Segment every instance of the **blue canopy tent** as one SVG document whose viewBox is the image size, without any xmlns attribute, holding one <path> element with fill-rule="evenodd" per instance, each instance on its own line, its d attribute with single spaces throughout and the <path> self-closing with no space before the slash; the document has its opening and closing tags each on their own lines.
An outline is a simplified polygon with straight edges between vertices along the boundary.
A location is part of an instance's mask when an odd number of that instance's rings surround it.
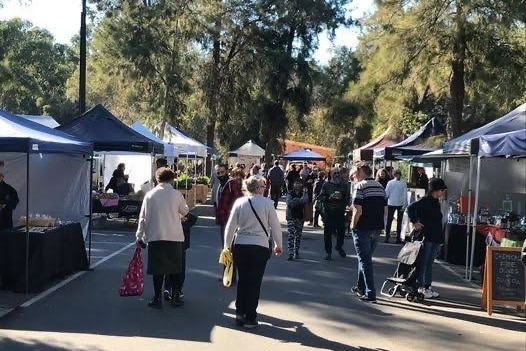
<svg viewBox="0 0 526 351">
<path fill-rule="evenodd" d="M 124 124 L 105 108 L 102 105 L 98 104 L 87 112 L 71 121 L 56 128 L 57 129 L 87 141 L 93 142 L 94 151 L 114 152 L 112 151 L 158 154 L 163 154 L 164 150 L 163 144 L 153 140 L 137 132 Z"/>
<path fill-rule="evenodd" d="M 299 149 L 286 154 L 282 155 L 281 159 L 292 161 L 325 161 L 326 159 L 325 157 L 319 154 L 308 149 Z"/>
<path fill-rule="evenodd" d="M 502 117 L 481 127 L 475 129 L 450 141 L 446 142 L 443 147 L 445 154 L 464 154 L 477 155 L 479 151 L 479 137 L 487 135 L 498 134 L 512 132 L 519 130 L 524 129 L 526 125 L 526 103 L 525 103 L 515 109 Z"/>
<path fill-rule="evenodd" d="M 6 181 L 17 190 L 20 202 L 13 213 L 15 219 L 25 216 L 26 236 L 26 291 L 29 286 L 28 262 L 29 258 L 29 231 L 28 220 L 31 214 L 44 214 L 53 217 L 81 223 L 85 235 L 90 233 L 89 220 L 91 192 L 89 180 L 90 176 L 90 167 L 93 151 L 92 143 L 84 141 L 62 132 L 0 110 L 0 163 L 3 165 L 1 171 L 5 176 Z"/>
<path fill-rule="evenodd" d="M 479 143 L 479 155 L 484 157 L 501 156 L 522 157 L 526 157 L 526 129 L 523 129 L 512 132 L 481 136 Z"/>
<path fill-rule="evenodd" d="M 433 136 L 442 135 L 445 131 L 443 126 L 436 117 L 433 117 L 414 133 L 404 140 L 391 146 L 386 146 L 382 148 L 375 148 L 373 155 L 374 159 L 395 160 L 400 156 L 419 155 L 433 151 L 437 149 L 436 147 L 432 147 L 421 143 L 422 140 Z"/>
<path fill-rule="evenodd" d="M 471 226 L 471 238 L 475 237 L 477 221 L 477 216 L 473 216 L 473 223 L 470 224 L 471 216 L 472 180 L 475 157 L 478 161 L 475 173 L 475 184 L 473 214 L 477 214 L 479 208 L 481 183 L 481 165 L 483 157 L 488 163 L 492 159 L 506 157 L 520 158 L 526 156 L 525 147 L 526 103 L 501 117 L 481 127 L 475 129 L 444 144 L 444 155 L 462 155 L 469 157 L 468 214 L 468 231 Z M 471 281 L 472 277 L 475 244 L 475 240 L 471 240 L 471 258 L 468 271 L 468 255 L 466 251 L 466 278 Z M 490 192 L 493 199 L 498 198 L 497 185 L 493 180 L 486 192 Z M 523 180 L 525 169 L 520 170 L 523 164 L 518 164 L 520 176 Z M 499 167 L 499 172 L 507 173 L 503 168 L 504 164 Z M 512 187 L 514 182 L 508 182 L 505 186 Z M 524 192 L 523 186 L 518 192 Z M 485 173 L 491 171 L 487 169 Z"/>
</svg>

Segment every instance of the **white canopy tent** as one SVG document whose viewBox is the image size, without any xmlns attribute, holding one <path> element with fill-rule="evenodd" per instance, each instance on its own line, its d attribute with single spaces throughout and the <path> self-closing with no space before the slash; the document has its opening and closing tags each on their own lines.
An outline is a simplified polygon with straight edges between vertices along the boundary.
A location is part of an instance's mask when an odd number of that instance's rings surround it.
<svg viewBox="0 0 526 351">
<path fill-rule="evenodd" d="M 164 133 L 163 140 L 172 144 L 179 148 L 184 150 L 183 154 L 195 155 L 201 158 L 206 158 L 207 154 L 207 147 L 203 144 L 192 138 L 186 135 L 178 129 L 168 123 L 165 123 Z"/>
<path fill-rule="evenodd" d="M 182 146 L 179 146 L 163 140 L 152 133 L 152 132 L 139 122 L 135 122 L 129 127 L 137 132 L 148 138 L 164 145 L 164 156 L 171 157 L 178 157 L 178 155 L 185 152 L 186 148 Z"/>
<path fill-rule="evenodd" d="M 260 164 L 261 158 L 265 156 L 265 150 L 258 145 L 254 141 L 250 140 L 237 149 L 229 152 L 229 156 L 228 160 L 229 164 L 241 163 L 242 164 L 249 165 L 252 163 L 256 164 Z"/>
<path fill-rule="evenodd" d="M 45 126 L 49 128 L 55 128 L 59 126 L 60 125 L 52 116 L 40 115 L 16 115 L 30 121 L 31 121 Z"/>
</svg>

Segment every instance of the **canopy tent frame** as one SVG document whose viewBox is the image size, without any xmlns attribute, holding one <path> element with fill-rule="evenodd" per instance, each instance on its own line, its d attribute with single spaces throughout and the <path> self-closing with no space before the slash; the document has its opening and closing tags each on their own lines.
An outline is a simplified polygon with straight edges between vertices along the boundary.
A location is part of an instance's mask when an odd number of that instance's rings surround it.
<svg viewBox="0 0 526 351">
<path fill-rule="evenodd" d="M 30 243 L 29 236 L 30 200 L 31 188 L 30 183 L 31 179 L 30 174 L 31 168 L 30 156 L 34 154 L 53 154 L 76 155 L 88 156 L 88 161 L 93 157 L 93 147 L 92 143 L 84 141 L 62 132 L 22 117 L 16 116 L 0 109 L 0 122 L 6 127 L 4 130 L 5 136 L 0 136 L 0 143 L 2 146 L 2 152 L 9 153 L 9 152 L 25 154 L 25 164 L 26 168 L 25 185 L 26 196 L 25 217 L 25 275 L 24 280 L 26 293 L 29 293 L 29 254 Z M 89 243 L 88 251 L 91 255 L 91 239 L 90 214 L 84 215 L 89 218 L 87 233 Z M 91 191 L 89 191 L 89 206 L 91 208 Z M 90 265 L 90 255 L 88 258 L 88 268 Z M 91 189 L 91 183 L 88 188 Z"/>
</svg>

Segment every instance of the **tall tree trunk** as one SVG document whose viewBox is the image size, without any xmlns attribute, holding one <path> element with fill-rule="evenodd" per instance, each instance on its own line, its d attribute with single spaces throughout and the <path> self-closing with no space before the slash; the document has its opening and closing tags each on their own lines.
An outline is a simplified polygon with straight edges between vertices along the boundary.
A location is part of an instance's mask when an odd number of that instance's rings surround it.
<svg viewBox="0 0 526 351">
<path fill-rule="evenodd" d="M 451 62 L 451 73 L 449 85 L 450 97 L 449 114 L 447 124 L 448 139 L 450 139 L 460 135 L 461 130 L 465 93 L 465 82 L 464 78 L 466 49 L 466 29 L 465 25 L 466 21 L 465 15 L 462 8 L 462 4 L 457 1 L 457 9 L 456 26 L 457 24 L 455 39 L 453 46 L 453 58 Z"/>
<path fill-rule="evenodd" d="M 220 35 L 221 31 L 221 20 L 219 19 L 215 21 L 214 32 L 213 47 L 212 56 L 213 60 L 212 65 L 212 84 L 210 94 L 208 98 L 209 106 L 209 114 L 206 126 L 206 141 L 207 145 L 215 153 L 215 137 L 217 121 L 217 117 L 219 109 L 219 104 L 221 80 L 220 72 L 221 68 L 221 39 Z M 207 158 L 206 168 L 212 172 L 212 165 L 211 158 Z"/>
</svg>

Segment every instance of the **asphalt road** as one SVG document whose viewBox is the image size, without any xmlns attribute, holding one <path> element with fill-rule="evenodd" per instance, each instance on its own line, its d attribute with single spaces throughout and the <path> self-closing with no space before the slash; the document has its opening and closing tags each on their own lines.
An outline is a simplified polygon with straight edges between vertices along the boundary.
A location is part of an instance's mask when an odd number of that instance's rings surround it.
<svg viewBox="0 0 526 351">
<path fill-rule="evenodd" d="M 479 308 L 480 291 L 450 273 L 439 265 L 435 267 L 435 286 L 442 294 L 441 299 L 422 303 L 410 303 L 401 298 L 379 298 L 378 304 L 368 304 L 357 300 L 349 291 L 356 278 L 356 260 L 350 239 L 345 245 L 349 257 L 343 259 L 336 256 L 332 262 L 324 261 L 322 231 L 306 230 L 302 246 L 302 260 L 288 263 L 285 256 L 269 260 L 262 290 L 259 311 L 260 327 L 252 332 L 244 330 L 234 325 L 235 288 L 224 288 L 218 281 L 220 267 L 217 262 L 220 243 L 218 229 L 214 226 L 210 207 L 201 207 L 196 210 L 202 216 L 192 231 L 192 245 L 188 253 L 188 266 L 184 307 L 174 309 L 167 305 L 161 311 L 149 309 L 146 305 L 153 293 L 151 277 L 146 275 L 145 294 L 141 297 L 118 297 L 118 289 L 134 248 L 123 249 L 135 240 L 132 228 L 97 232 L 93 237 L 92 262 L 95 268 L 27 307 L 19 309 L 0 319 L 0 351 L 36 350 L 54 351 L 71 350 L 101 351 L 114 350 L 204 350 L 284 350 L 303 351 L 309 350 L 368 351 L 441 350 L 470 351 L 474 350 L 515 351 L 526 350 L 526 319 L 506 309 L 490 317 Z M 396 256 L 401 246 L 382 243 L 377 250 L 374 262 L 377 288 L 396 268 Z"/>
</svg>

